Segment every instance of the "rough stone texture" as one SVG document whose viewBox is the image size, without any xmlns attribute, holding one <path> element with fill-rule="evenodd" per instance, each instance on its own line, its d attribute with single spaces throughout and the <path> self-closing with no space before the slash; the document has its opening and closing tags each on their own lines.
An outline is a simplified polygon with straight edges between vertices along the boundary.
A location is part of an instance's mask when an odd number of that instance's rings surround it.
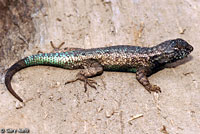
<svg viewBox="0 0 200 134">
<path fill-rule="evenodd" d="M 4 63 L 4 59 L 6 64 L 10 63 L 5 61 L 13 60 L 13 61 L 17 59 L 16 57 L 21 57 L 23 53 L 28 47 L 28 43 L 30 43 L 34 38 L 35 34 L 35 30 L 31 15 L 34 12 L 36 12 L 37 5 L 35 4 L 38 4 L 33 2 L 35 1 L 29 1 L 28 3 L 24 0 L 1 0 L 0 3 L 0 54 L 0 58 L 1 64 Z"/>
<path fill-rule="evenodd" d="M 161 42 L 166 40 L 180 37 L 188 41 L 195 48 L 191 55 L 192 59 L 174 68 L 168 68 L 158 72 L 150 77 L 150 81 L 160 86 L 162 90 L 162 94 L 150 94 L 139 84 L 135 78 L 135 74 L 114 72 L 106 72 L 101 76 L 94 78 L 99 84 L 97 90 L 89 89 L 87 93 L 84 93 L 83 83 L 77 82 L 72 84 L 64 85 L 67 80 L 73 79 L 79 70 L 70 71 L 58 68 L 42 66 L 32 67 L 22 70 L 13 77 L 12 84 L 15 91 L 27 101 L 25 106 L 21 108 L 19 103 L 9 93 L 6 89 L 4 83 L 0 84 L 0 116 L 0 128 L 29 128 L 32 134 L 56 133 L 63 134 L 69 133 L 106 134 L 110 133 L 113 134 L 119 133 L 124 134 L 141 133 L 156 134 L 154 133 L 187 134 L 196 134 L 200 132 L 200 73 L 199 69 L 200 47 L 200 30 L 199 26 L 200 20 L 200 2 L 193 0 L 106 0 L 65 0 L 61 1 L 53 0 L 50 1 L 44 0 L 41 3 L 33 4 L 34 10 L 29 9 L 31 18 L 27 23 L 21 23 L 31 28 L 24 29 L 23 25 L 19 25 L 21 30 L 25 31 L 29 31 L 30 35 L 25 34 L 28 43 L 21 41 L 22 48 L 12 43 L 12 47 L 17 47 L 19 51 L 12 50 L 8 44 L 1 41 L 0 52 L 1 59 L 0 64 L 2 69 L 12 65 L 18 59 L 38 52 L 39 50 L 45 52 L 50 52 L 52 49 L 49 42 L 53 41 L 56 46 L 65 41 L 64 47 L 74 47 L 89 48 L 124 44 L 128 45 L 153 46 Z M 7 42 L 6 38 L 13 35 L 13 32 L 17 29 L 10 19 L 9 24 L 11 28 L 6 28 L 1 38 Z M 8 9 L 0 9 L 0 15 L 6 17 L 6 13 Z M 14 12 L 15 6 L 9 6 L 9 10 Z M 25 19 L 26 15 L 21 15 L 21 20 Z M 16 42 L 20 39 L 10 40 L 12 42 Z M 29 7 L 28 2 L 24 6 Z M 16 5 L 21 4 L 15 1 Z M 20 23 L 20 18 L 16 20 Z M 139 118 L 134 119 L 137 115 Z"/>
</svg>

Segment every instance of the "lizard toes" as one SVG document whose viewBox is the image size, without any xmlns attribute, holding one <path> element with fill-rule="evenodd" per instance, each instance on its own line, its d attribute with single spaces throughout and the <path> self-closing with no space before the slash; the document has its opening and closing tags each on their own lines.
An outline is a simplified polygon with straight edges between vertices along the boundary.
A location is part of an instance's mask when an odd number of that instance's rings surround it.
<svg viewBox="0 0 200 134">
<path fill-rule="evenodd" d="M 89 80 L 88 78 L 87 84 L 91 87 L 95 89 L 96 89 L 96 86 L 94 85 L 98 84 L 93 80 Z"/>
<path fill-rule="evenodd" d="M 160 86 L 159 88 L 157 85 L 150 85 L 144 88 L 146 88 L 146 89 L 149 93 L 154 92 L 158 93 L 161 92 Z"/>
<path fill-rule="evenodd" d="M 97 82 L 91 79 L 88 79 L 88 81 L 89 83 L 97 85 Z"/>
<path fill-rule="evenodd" d="M 160 86 L 159 88 L 157 85 L 152 85 L 151 90 L 153 92 L 160 93 L 158 92 L 162 93 L 161 92 Z"/>
<path fill-rule="evenodd" d="M 67 81 L 66 83 L 65 81 L 65 85 L 70 84 L 68 83 L 72 83 L 78 80 L 78 78 L 76 79 Z"/>
<path fill-rule="evenodd" d="M 85 93 L 86 91 L 87 93 L 87 85 L 88 85 L 93 88 L 96 89 L 95 83 L 96 85 L 97 83 L 93 80 L 91 80 L 86 78 L 84 82 Z"/>
</svg>

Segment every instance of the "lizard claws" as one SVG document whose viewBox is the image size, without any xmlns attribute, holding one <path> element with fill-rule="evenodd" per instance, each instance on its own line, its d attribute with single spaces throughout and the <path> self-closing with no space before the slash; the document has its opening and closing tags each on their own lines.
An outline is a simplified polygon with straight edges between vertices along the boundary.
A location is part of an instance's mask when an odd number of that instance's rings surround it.
<svg viewBox="0 0 200 134">
<path fill-rule="evenodd" d="M 159 87 L 156 85 L 150 85 L 150 87 L 146 87 L 146 89 L 149 93 L 154 92 L 159 93 L 160 92 L 161 94 L 161 90 L 160 87 Z"/>
<path fill-rule="evenodd" d="M 87 85 L 88 85 L 93 88 L 96 89 L 96 86 L 94 85 L 97 85 L 96 81 L 89 79 L 86 78 L 84 83 L 85 93 L 87 90 Z"/>
</svg>

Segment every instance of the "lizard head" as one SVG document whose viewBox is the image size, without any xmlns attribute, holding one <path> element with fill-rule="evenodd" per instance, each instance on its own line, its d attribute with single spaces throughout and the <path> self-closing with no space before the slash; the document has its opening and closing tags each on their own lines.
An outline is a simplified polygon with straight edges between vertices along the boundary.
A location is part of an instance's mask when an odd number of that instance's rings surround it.
<svg viewBox="0 0 200 134">
<path fill-rule="evenodd" d="M 174 62 L 188 56 L 193 50 L 193 48 L 189 43 L 188 44 L 185 40 L 179 38 L 172 40 L 170 40 L 166 41 L 160 44 L 155 47 L 160 54 L 159 55 L 155 55 L 155 57 L 154 61 L 159 62 L 157 63 L 164 64 Z"/>
</svg>

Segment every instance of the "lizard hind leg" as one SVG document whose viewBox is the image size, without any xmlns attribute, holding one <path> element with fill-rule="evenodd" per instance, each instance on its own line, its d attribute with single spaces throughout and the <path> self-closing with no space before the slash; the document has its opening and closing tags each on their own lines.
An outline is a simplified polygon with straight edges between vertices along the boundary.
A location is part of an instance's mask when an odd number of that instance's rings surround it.
<svg viewBox="0 0 200 134">
<path fill-rule="evenodd" d="M 78 80 L 82 81 L 83 82 L 84 82 L 85 93 L 87 90 L 87 85 L 88 85 L 93 88 L 96 89 L 96 86 L 94 86 L 98 84 L 93 80 L 92 79 L 88 79 L 94 77 L 103 73 L 103 68 L 100 63 L 94 60 L 87 60 L 83 62 L 83 65 L 84 69 L 82 70 L 77 74 L 75 79 L 73 80 L 68 81 L 64 84 L 67 84 L 75 82 Z"/>
<path fill-rule="evenodd" d="M 63 42 L 57 47 L 54 45 L 52 41 L 50 41 L 51 47 L 54 49 L 50 52 L 52 53 L 61 52 L 65 52 L 79 50 L 83 50 L 83 48 L 76 48 L 72 47 L 74 48 L 69 47 L 61 48 L 65 43 L 66 42 Z"/>
<path fill-rule="evenodd" d="M 66 42 L 62 42 L 59 46 L 55 46 L 53 42 L 51 41 L 50 40 L 50 44 L 53 49 L 53 50 L 48 53 L 57 53 L 66 52 L 78 50 L 83 50 L 83 48 L 79 48 L 69 47 L 61 48 L 65 43 Z M 44 52 L 39 50 L 37 53 L 39 54 L 40 53 L 46 53 Z"/>
</svg>

